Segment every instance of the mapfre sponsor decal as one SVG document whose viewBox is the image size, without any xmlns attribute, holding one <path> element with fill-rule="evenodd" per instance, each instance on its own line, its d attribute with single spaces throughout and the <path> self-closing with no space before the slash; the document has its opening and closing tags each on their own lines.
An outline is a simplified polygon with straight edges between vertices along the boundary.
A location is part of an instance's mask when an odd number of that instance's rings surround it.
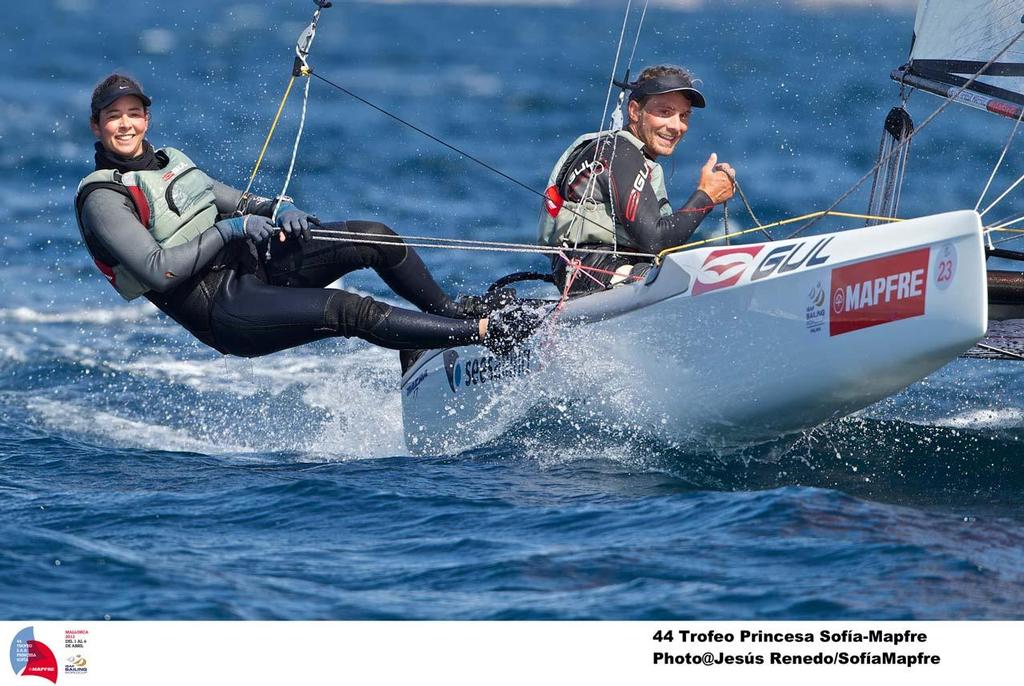
<svg viewBox="0 0 1024 686">
<path fill-rule="evenodd" d="M 763 249 L 763 245 L 747 246 L 714 250 L 710 252 L 702 265 L 701 270 L 697 276 L 692 293 L 695 296 L 711 291 L 735 285 L 749 268 Z"/>
<path fill-rule="evenodd" d="M 833 269 L 831 277 L 831 298 L 830 337 L 891 322 L 924 315 L 928 280 L 929 248 L 916 250 Z"/>
</svg>

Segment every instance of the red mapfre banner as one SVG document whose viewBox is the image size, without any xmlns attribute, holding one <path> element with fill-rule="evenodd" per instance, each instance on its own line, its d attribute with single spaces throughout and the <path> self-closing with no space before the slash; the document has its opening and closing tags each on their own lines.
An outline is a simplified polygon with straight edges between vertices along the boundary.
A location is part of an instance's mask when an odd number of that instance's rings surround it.
<svg viewBox="0 0 1024 686">
<path fill-rule="evenodd" d="M 830 337 L 895 321 L 924 315 L 925 309 L 930 248 L 924 248 L 834 269 L 831 276 L 831 298 Z"/>
</svg>

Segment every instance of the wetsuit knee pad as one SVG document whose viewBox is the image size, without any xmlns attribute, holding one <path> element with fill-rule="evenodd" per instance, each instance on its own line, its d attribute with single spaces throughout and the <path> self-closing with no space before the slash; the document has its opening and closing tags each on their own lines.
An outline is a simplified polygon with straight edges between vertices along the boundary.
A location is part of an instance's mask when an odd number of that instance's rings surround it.
<svg viewBox="0 0 1024 686">
<path fill-rule="evenodd" d="M 356 220 L 345 221 L 348 231 L 364 234 L 375 240 L 389 241 L 389 244 L 373 244 L 384 256 L 386 266 L 392 268 L 401 264 L 407 257 L 408 249 L 403 240 L 389 227 L 381 222 Z"/>
<path fill-rule="evenodd" d="M 365 338 L 367 334 L 375 329 L 386 317 L 392 308 L 367 296 L 361 296 L 345 291 L 338 290 L 331 294 L 326 307 L 325 318 L 327 326 L 335 331 L 337 335 L 345 337 L 360 337 Z"/>
</svg>

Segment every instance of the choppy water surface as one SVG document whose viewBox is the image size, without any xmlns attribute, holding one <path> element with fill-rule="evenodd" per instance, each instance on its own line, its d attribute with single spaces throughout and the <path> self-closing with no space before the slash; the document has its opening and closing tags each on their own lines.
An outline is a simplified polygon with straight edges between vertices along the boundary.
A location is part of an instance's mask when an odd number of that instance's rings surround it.
<svg viewBox="0 0 1024 686">
<path fill-rule="evenodd" d="M 729 450 L 662 443 L 642 432 L 551 407 L 534 408 L 514 429 L 460 454 L 410 458 L 402 437 L 397 355 L 356 342 L 330 341 L 254 361 L 224 359 L 202 348 L 150 306 L 122 303 L 91 266 L 74 229 L 71 199 L 78 180 L 90 170 L 92 140 L 85 120 L 90 86 L 110 69 L 124 66 L 142 79 L 155 100 L 151 141 L 182 147 L 218 178 L 243 185 L 290 71 L 290 46 L 313 5 L 281 1 L 248 5 L 136 2 L 111 11 L 91 0 L 48 1 L 19 7 L 2 29 L 5 97 L 0 103 L 0 246 L 0 610 L 4 617 L 62 618 L 1023 618 L 1024 573 L 1021 365 L 964 359 L 864 413 L 801 435 Z M 876 11 L 799 12 L 771 4 L 721 7 L 698 12 L 651 9 L 636 62 L 681 61 L 702 76 L 711 107 L 695 117 L 668 184 L 673 197 L 688 195 L 699 165 L 712 150 L 735 165 L 761 218 L 776 219 L 824 207 L 871 166 L 884 114 L 896 98 L 886 74 L 906 56 L 913 16 Z M 598 124 L 623 8 L 346 5 L 326 11 L 314 51 L 318 71 L 536 187 L 568 140 Z M 293 194 L 323 218 L 377 218 L 404 232 L 521 241 L 533 237 L 537 203 L 529 194 L 315 81 Z M 973 205 L 1010 125 L 960 110 L 943 115 L 916 144 L 903 207 L 907 215 Z M 528 256 L 428 253 L 426 260 L 452 292 L 476 291 L 504 272 L 544 266 Z M 281 180 L 298 114 L 293 102 L 262 178 Z M 344 285 L 384 296 L 378 280 L 360 274 Z M 920 122 L 939 102 L 916 94 L 910 108 Z M 863 192 L 848 207 L 865 207 Z"/>
</svg>

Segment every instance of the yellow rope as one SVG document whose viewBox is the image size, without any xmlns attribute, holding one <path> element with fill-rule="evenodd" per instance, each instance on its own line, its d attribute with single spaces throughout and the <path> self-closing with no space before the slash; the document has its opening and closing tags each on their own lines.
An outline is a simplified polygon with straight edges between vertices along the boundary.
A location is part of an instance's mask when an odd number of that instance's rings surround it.
<svg viewBox="0 0 1024 686">
<path fill-rule="evenodd" d="M 1016 229 L 996 227 L 988 227 L 986 230 L 989 232 L 995 232 L 1018 233 L 1024 233 L 1024 229 Z"/>
<path fill-rule="evenodd" d="M 260 167 L 279 120 L 286 102 L 296 78 L 294 74 L 289 81 L 263 145 L 250 177 L 243 197 L 247 196 Z"/>
<path fill-rule="evenodd" d="M 800 216 L 778 221 L 773 223 L 759 226 L 738 232 L 730 232 L 728 237 L 732 238 L 737 236 L 785 225 L 822 216 L 834 216 L 838 217 L 891 222 L 901 222 L 905 219 L 842 212 L 831 210 L 819 211 Z M 727 236 L 718 236 L 665 249 L 658 253 L 656 260 L 660 261 L 662 257 L 668 254 L 718 241 L 724 240 Z"/>
</svg>

